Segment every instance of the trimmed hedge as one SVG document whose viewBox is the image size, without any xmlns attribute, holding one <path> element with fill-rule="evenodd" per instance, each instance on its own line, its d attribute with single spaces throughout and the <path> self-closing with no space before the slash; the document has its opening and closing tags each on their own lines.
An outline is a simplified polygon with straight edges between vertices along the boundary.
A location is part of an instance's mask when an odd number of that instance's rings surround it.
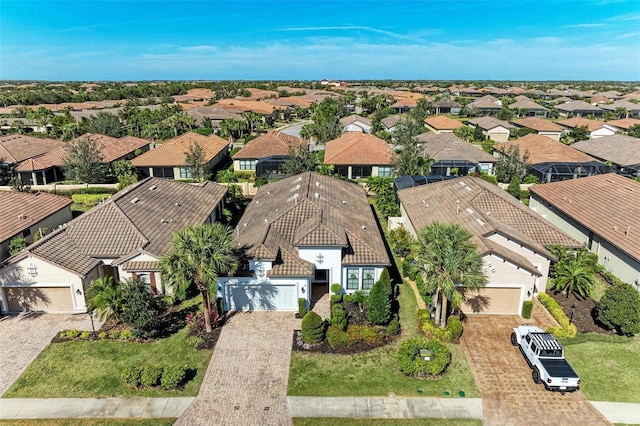
<svg viewBox="0 0 640 426">
<path fill-rule="evenodd" d="M 185 366 L 168 366 L 163 368 L 146 365 L 148 366 L 130 366 L 124 369 L 121 373 L 121 379 L 128 388 L 133 389 L 137 389 L 143 387 L 152 387 L 160 385 L 165 389 L 174 389 L 180 386 L 185 381 L 187 370 Z"/>
<path fill-rule="evenodd" d="M 343 348 L 349 346 L 349 337 L 346 331 L 338 327 L 334 326 L 330 326 L 327 331 L 326 336 L 328 344 L 333 348 Z"/>
<path fill-rule="evenodd" d="M 345 310 L 342 304 L 334 304 L 331 309 L 332 314 L 331 321 L 331 325 L 340 329 L 344 331 L 347 327 L 347 315 Z"/>
<path fill-rule="evenodd" d="M 387 327 L 387 334 L 391 336 L 394 336 L 399 334 L 401 330 L 398 316 L 396 313 L 393 318 Z"/>
<path fill-rule="evenodd" d="M 74 203 L 83 205 L 88 206 L 94 206 L 98 204 L 102 201 L 107 199 L 112 195 L 107 193 L 100 193 L 96 194 L 73 194 L 71 197 Z"/>
<path fill-rule="evenodd" d="M 532 301 L 527 300 L 523 302 L 522 309 L 522 317 L 526 319 L 530 319 L 532 314 L 533 305 Z"/>
<path fill-rule="evenodd" d="M 614 335 L 599 333 L 591 332 L 593 333 L 582 333 L 577 335 L 573 338 L 565 339 L 558 339 L 564 346 L 584 343 L 589 342 L 601 342 L 608 343 L 623 344 L 631 342 L 633 338 L 618 335 Z"/>
<path fill-rule="evenodd" d="M 299 298 L 298 301 L 298 313 L 302 318 L 307 312 L 306 299 L 304 298 Z"/>
<path fill-rule="evenodd" d="M 429 311 L 425 309 L 418 310 L 418 319 L 420 328 L 426 338 L 446 341 L 454 340 L 460 337 L 463 331 L 462 322 L 457 317 L 453 316 L 448 317 L 446 328 L 441 328 L 435 325 L 435 324 L 431 319 Z"/>
<path fill-rule="evenodd" d="M 577 330 L 575 324 L 570 324 L 569 318 L 564 313 L 558 303 L 550 296 L 544 293 L 539 293 L 538 298 L 543 306 L 547 309 L 560 325 L 560 327 L 550 327 L 547 331 L 559 338 L 571 338 L 576 336 Z"/>
<path fill-rule="evenodd" d="M 325 330 L 325 324 L 323 320 L 316 312 L 310 311 L 303 317 L 301 329 L 301 334 L 302 338 L 305 343 L 319 343 L 324 340 Z"/>
<path fill-rule="evenodd" d="M 451 353 L 445 345 L 433 339 L 428 339 L 424 337 L 414 337 L 403 342 L 400 346 L 397 356 L 397 361 L 399 369 L 405 374 L 411 376 L 431 375 L 432 376 L 441 374 L 451 362 Z M 425 361 L 420 355 L 420 349 L 429 349 L 433 351 L 433 355 L 431 361 Z"/>
<path fill-rule="evenodd" d="M 374 328 L 360 325 L 352 325 L 348 327 L 347 331 L 344 331 L 338 327 L 331 325 L 327 331 L 327 341 L 332 348 L 342 348 L 355 345 L 362 343 L 370 345 L 381 343 L 385 337 Z"/>
</svg>

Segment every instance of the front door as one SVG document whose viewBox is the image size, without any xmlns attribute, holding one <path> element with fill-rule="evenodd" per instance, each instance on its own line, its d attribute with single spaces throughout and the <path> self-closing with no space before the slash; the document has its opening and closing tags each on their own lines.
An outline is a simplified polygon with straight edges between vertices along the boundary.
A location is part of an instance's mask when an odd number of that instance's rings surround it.
<svg viewBox="0 0 640 426">
<path fill-rule="evenodd" d="M 312 285 L 312 302 L 319 300 L 323 295 L 329 293 L 329 269 L 315 269 L 314 274 Z"/>
</svg>

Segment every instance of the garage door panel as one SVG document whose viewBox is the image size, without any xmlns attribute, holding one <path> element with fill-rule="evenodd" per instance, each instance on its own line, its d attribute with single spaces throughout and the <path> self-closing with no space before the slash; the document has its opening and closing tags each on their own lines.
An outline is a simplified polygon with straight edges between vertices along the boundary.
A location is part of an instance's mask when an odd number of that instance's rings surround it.
<svg viewBox="0 0 640 426">
<path fill-rule="evenodd" d="M 296 286 L 292 285 L 230 285 L 227 289 L 229 297 L 229 306 L 231 310 L 297 310 Z"/>
<path fill-rule="evenodd" d="M 467 314 L 517 314 L 519 309 L 521 288 L 483 288 L 485 289 L 462 291 L 465 299 L 460 309 Z"/>
<path fill-rule="evenodd" d="M 32 311 L 55 312 L 74 312 L 74 307 L 70 287 L 12 287 L 8 288 L 4 288 L 5 298 L 9 312 L 25 312 Z"/>
</svg>

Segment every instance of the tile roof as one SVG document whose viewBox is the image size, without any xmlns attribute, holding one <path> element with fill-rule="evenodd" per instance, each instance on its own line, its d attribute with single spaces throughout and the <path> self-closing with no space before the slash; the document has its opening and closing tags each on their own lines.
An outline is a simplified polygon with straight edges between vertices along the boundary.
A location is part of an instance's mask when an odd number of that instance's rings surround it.
<svg viewBox="0 0 640 426">
<path fill-rule="evenodd" d="M 480 127 L 484 130 L 490 130 L 501 126 L 506 129 L 511 129 L 516 128 L 506 121 L 497 119 L 497 118 L 486 116 L 482 117 L 474 118 L 466 120 L 469 123 L 475 124 L 475 125 Z"/>
<path fill-rule="evenodd" d="M 430 132 L 417 135 L 417 140 L 423 143 L 423 150 L 426 155 L 438 161 L 445 160 L 464 160 L 476 163 L 495 163 L 498 159 L 479 148 L 449 133 L 445 134 L 437 134 Z"/>
<path fill-rule="evenodd" d="M 280 109 L 281 107 L 273 105 L 263 101 L 249 100 L 235 98 L 230 99 L 223 99 L 215 103 L 214 106 L 233 111 L 240 112 L 240 113 L 250 111 L 260 114 L 267 115 L 272 114 L 276 109 Z"/>
<path fill-rule="evenodd" d="M 386 265 L 390 263 L 386 250 L 364 190 L 356 184 L 311 172 L 307 172 L 261 186 L 239 222 L 235 234 L 240 246 L 245 248 L 247 255 L 253 259 L 276 260 L 278 268 L 271 271 L 273 275 L 310 275 L 312 268 L 308 262 L 301 261 L 296 254 L 296 247 L 310 246 L 315 247 L 322 246 L 343 247 L 343 264 L 360 265 Z"/>
<path fill-rule="evenodd" d="M 601 121 L 593 120 L 581 117 L 573 117 L 573 118 L 557 121 L 557 124 L 561 125 L 567 128 L 575 128 L 581 126 L 586 126 L 590 133 L 601 128 L 606 124 Z"/>
<path fill-rule="evenodd" d="M 513 109 L 526 109 L 532 111 L 549 111 L 549 109 L 543 106 L 538 104 L 527 97 L 522 95 L 518 95 L 514 103 L 508 105 L 508 108 Z"/>
<path fill-rule="evenodd" d="M 340 123 L 342 126 L 346 126 L 352 123 L 362 123 L 368 126 L 372 126 L 372 122 L 370 119 L 354 114 L 347 116 L 340 119 Z"/>
<path fill-rule="evenodd" d="M 47 193 L 26 193 L 10 191 L 0 191 L 0 241 L 5 241 L 9 239 L 34 225 L 53 214 L 72 204 L 72 199 Z"/>
<path fill-rule="evenodd" d="M 324 164 L 337 165 L 390 165 L 393 154 L 393 151 L 388 143 L 374 135 L 355 132 L 347 132 L 338 138 L 325 143 L 325 151 Z"/>
<path fill-rule="evenodd" d="M 616 128 L 627 131 L 630 128 L 635 125 L 640 125 L 640 121 L 639 119 L 631 118 L 624 118 L 626 119 L 610 120 L 605 123 Z"/>
<path fill-rule="evenodd" d="M 631 165 L 640 164 L 640 139 L 625 135 L 616 134 L 600 138 L 581 141 L 575 143 L 570 146 L 577 150 L 579 150 L 594 157 L 620 165 Z"/>
<path fill-rule="evenodd" d="M 502 109 L 503 105 L 502 102 L 493 96 L 487 95 L 482 97 L 475 100 L 468 105 L 468 108 L 473 109 L 488 109 L 497 110 Z"/>
<path fill-rule="evenodd" d="M 640 104 L 634 103 L 626 99 L 622 99 L 624 100 L 619 100 L 613 103 L 601 106 L 606 110 L 614 111 L 618 108 L 623 108 L 629 112 L 636 114 L 640 111 Z"/>
<path fill-rule="evenodd" d="M 216 135 L 205 136 L 192 132 L 187 132 L 175 138 L 166 141 L 159 145 L 155 148 L 133 159 L 131 164 L 137 167 L 160 167 L 181 166 L 185 165 L 185 158 L 192 144 L 198 144 L 203 148 L 205 162 L 209 162 L 224 150 L 228 148 L 229 142 Z"/>
<path fill-rule="evenodd" d="M 389 129 L 395 126 L 403 120 L 402 116 L 398 114 L 396 114 L 383 118 L 381 121 L 387 129 Z"/>
<path fill-rule="evenodd" d="M 432 128 L 438 130 L 452 130 L 465 125 L 461 121 L 453 119 L 443 115 L 432 117 L 424 120 L 425 123 Z"/>
<path fill-rule="evenodd" d="M 45 138 L 45 139 L 32 137 L 21 135 L 9 135 L 0 137 L 0 158 L 6 162 L 14 164 L 29 158 L 41 155 L 54 149 L 65 145 L 64 142 L 52 139 Z"/>
<path fill-rule="evenodd" d="M 640 183 L 616 174 L 605 174 L 533 186 L 530 189 L 533 195 L 546 201 L 582 225 L 600 236 L 629 255 L 636 260 L 640 260 L 640 193 Z"/>
<path fill-rule="evenodd" d="M 241 159 L 258 159 L 276 155 L 288 155 L 290 148 L 296 148 L 302 146 L 307 146 L 307 142 L 295 136 L 277 131 L 270 131 L 252 140 L 244 146 L 232 157 L 234 160 Z"/>
<path fill-rule="evenodd" d="M 521 138 L 493 145 L 495 149 L 501 152 L 506 152 L 509 147 L 518 145 L 521 155 L 528 151 L 530 164 L 535 164 L 547 162 L 575 162 L 577 163 L 594 161 L 594 158 L 570 146 L 564 144 L 549 137 L 538 134 L 528 134 Z"/>
<path fill-rule="evenodd" d="M 30 246 L 23 253 L 33 254 L 83 275 L 87 273 L 99 263 L 99 258 L 121 258 L 142 250 L 154 256 L 160 257 L 170 249 L 172 233 L 187 226 L 206 223 L 226 193 L 226 187 L 210 182 L 194 185 L 158 178 L 148 178 L 129 187 Z"/>
<path fill-rule="evenodd" d="M 128 261 L 122 264 L 123 270 L 128 271 L 158 271 L 160 270 L 159 266 L 159 262 L 155 261 Z"/>
<path fill-rule="evenodd" d="M 529 128 L 539 132 L 562 132 L 565 128 L 551 121 L 536 117 L 525 117 L 527 118 L 519 119 L 512 122 L 518 126 Z"/>
<path fill-rule="evenodd" d="M 592 112 L 596 113 L 605 111 L 603 109 L 592 105 L 586 102 L 578 100 L 572 100 L 574 101 L 558 104 L 556 107 L 558 110 L 566 112 L 572 112 L 579 111 L 583 112 L 585 111 Z"/>
<path fill-rule="evenodd" d="M 398 191 L 398 196 L 414 229 L 418 231 L 433 222 L 456 223 L 470 231 L 480 254 L 494 253 L 514 262 L 532 272 L 537 273 L 534 267 L 527 261 L 523 263 L 523 257 L 487 239 L 496 233 L 501 234 L 551 258 L 551 254 L 545 248 L 551 245 L 558 244 L 575 247 L 582 245 L 518 201 L 504 190 L 481 179 L 469 176 L 458 178 L 405 189 Z"/>
</svg>

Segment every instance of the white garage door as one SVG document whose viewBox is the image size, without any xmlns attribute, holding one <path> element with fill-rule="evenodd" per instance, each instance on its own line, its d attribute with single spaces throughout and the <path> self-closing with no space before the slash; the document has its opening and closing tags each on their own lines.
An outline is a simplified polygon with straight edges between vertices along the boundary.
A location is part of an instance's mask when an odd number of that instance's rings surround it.
<svg viewBox="0 0 640 426">
<path fill-rule="evenodd" d="M 520 298 L 521 288 L 485 288 L 474 291 L 469 290 L 465 292 L 466 299 L 460 309 L 467 314 L 517 314 L 520 306 Z"/>
<path fill-rule="evenodd" d="M 32 311 L 55 312 L 74 312 L 72 296 L 70 287 L 8 287 L 4 288 L 5 298 L 8 307 L 8 311 L 12 313 Z"/>
<path fill-rule="evenodd" d="M 293 311 L 297 311 L 297 294 L 295 285 L 274 285 L 267 284 L 263 285 L 231 285 L 227 286 L 227 291 L 230 310 L 264 310 Z"/>
</svg>

